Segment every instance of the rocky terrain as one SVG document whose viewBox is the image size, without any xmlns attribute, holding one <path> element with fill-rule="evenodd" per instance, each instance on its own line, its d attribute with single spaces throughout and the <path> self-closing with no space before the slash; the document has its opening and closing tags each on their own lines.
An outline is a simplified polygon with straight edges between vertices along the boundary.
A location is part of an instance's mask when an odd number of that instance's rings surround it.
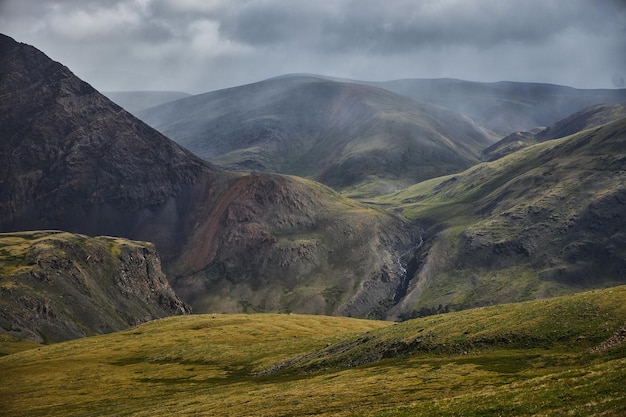
<svg viewBox="0 0 626 417">
<path fill-rule="evenodd" d="M 147 321 L 166 316 L 190 313 L 190 308 L 176 296 L 161 269 L 160 260 L 154 246 L 148 243 L 108 237 L 91 237 L 55 231 L 0 233 L 0 325 L 3 331 L 14 336 L 50 343 L 121 330 Z"/>
<path fill-rule="evenodd" d="M 242 177 L 224 194 L 218 205 L 198 225 L 190 237 L 188 246 L 176 267 L 170 268 L 173 287 L 199 311 L 250 312 L 273 311 L 379 317 L 392 305 L 404 279 L 415 239 L 408 224 L 395 217 L 342 197 L 323 185 L 294 177 L 256 174 Z"/>
</svg>

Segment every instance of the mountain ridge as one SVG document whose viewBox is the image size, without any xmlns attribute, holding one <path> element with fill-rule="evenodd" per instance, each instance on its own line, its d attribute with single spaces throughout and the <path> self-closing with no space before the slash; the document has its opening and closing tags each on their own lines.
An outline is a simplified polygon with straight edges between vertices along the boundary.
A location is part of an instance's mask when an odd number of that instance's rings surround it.
<svg viewBox="0 0 626 417">
<path fill-rule="evenodd" d="M 564 137 L 570 135 L 614 121 L 626 116 L 626 104 L 598 104 L 583 109 L 561 120 L 546 128 L 538 128 L 528 132 L 516 132 L 506 137 L 487 148 L 483 152 L 483 156 L 486 160 L 491 161 L 499 158 L 512 152 L 519 150 L 536 143 Z"/>
<path fill-rule="evenodd" d="M 467 115 L 484 127 L 503 136 L 519 131 L 529 131 L 537 127 L 551 125 L 586 107 L 602 103 L 613 104 L 626 102 L 626 89 L 578 89 L 571 87 L 553 84 L 504 81 L 498 82 L 476 82 L 454 79 L 405 79 L 370 83 L 420 101 L 431 102 Z"/>
<path fill-rule="evenodd" d="M 177 91 L 108 91 L 102 93 L 102 94 L 134 115 L 143 110 L 162 104 L 191 96 L 189 93 Z"/>
</svg>

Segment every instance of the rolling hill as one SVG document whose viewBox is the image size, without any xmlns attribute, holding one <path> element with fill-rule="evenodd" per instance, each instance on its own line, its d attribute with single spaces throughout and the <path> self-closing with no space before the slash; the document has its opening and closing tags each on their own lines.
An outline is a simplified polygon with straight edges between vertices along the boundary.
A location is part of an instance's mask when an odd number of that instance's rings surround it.
<svg viewBox="0 0 626 417">
<path fill-rule="evenodd" d="M 354 83 L 340 82 L 312 76 L 284 76 L 244 86 L 198 95 L 152 108 L 138 114 L 143 120 L 197 155 L 218 165 L 231 169 L 285 173 L 313 179 L 337 189 L 344 190 L 360 186 L 363 193 L 375 194 L 430 178 L 460 171 L 476 163 L 483 149 L 493 143 L 494 137 L 465 117 L 439 107 L 418 103 L 385 90 Z"/>
<path fill-rule="evenodd" d="M 459 308 L 558 295 L 587 288 L 610 286 L 623 282 L 626 275 L 626 248 L 624 230 L 626 207 L 626 118 L 562 138 L 534 145 L 494 161 L 477 165 L 460 174 L 434 179 L 380 199 L 379 203 L 395 207 L 407 217 L 424 228 L 425 243 L 419 249 L 416 271 L 407 286 L 406 297 L 393 309 L 400 315 L 412 309 L 416 315 L 433 312 L 446 307 Z"/>
<path fill-rule="evenodd" d="M 626 290 L 623 286 L 564 297 L 457 312 L 396 323 L 338 317 L 264 314 L 244 315 L 195 315 L 171 317 L 147 323 L 126 331 L 30 349 L 0 357 L 0 371 L 7 382 L 0 384 L 0 407 L 11 416 L 86 415 L 213 415 L 264 416 L 307 415 L 330 416 L 407 416 L 563 415 L 586 416 L 592 415 L 621 416 L 626 412 L 624 323 L 626 319 Z"/>
<path fill-rule="evenodd" d="M 520 131 L 529 131 L 537 127 L 549 126 L 566 117 L 587 107 L 599 104 L 616 104 L 626 102 L 626 89 L 576 89 L 560 85 L 516 82 L 483 83 L 452 79 L 406 79 L 384 82 L 368 83 L 408 97 L 418 101 L 436 104 L 468 116 L 481 125 L 500 135 L 504 136 Z"/>
<path fill-rule="evenodd" d="M 197 311 L 275 311 L 380 316 L 392 302 L 404 277 L 406 260 L 403 255 L 414 241 L 410 226 L 398 217 L 345 198 L 318 183 L 282 175 L 244 175 L 221 171 L 188 152 L 116 105 L 60 65 L 32 47 L 4 36 L 0 38 L 0 97 L 0 231 L 54 229 L 90 235 L 118 236 L 154 243 L 162 259 L 164 269 L 176 292 Z"/>
</svg>

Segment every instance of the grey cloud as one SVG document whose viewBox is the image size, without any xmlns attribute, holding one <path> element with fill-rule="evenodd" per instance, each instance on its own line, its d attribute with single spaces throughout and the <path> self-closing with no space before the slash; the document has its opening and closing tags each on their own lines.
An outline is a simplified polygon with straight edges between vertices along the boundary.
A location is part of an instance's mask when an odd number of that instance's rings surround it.
<svg viewBox="0 0 626 417">
<path fill-rule="evenodd" d="M 582 87 L 612 87 L 620 77 L 626 78 L 626 8 L 622 0 L 527 0 L 519 2 L 496 0 L 328 0 L 94 0 L 0 0 L 0 30 L 20 41 L 30 43 L 62 62 L 99 89 L 179 89 L 196 92 L 241 84 L 291 72 L 308 72 L 350 78 L 379 80 L 412 77 L 452 77 L 484 81 L 513 80 L 561 83 Z"/>
<path fill-rule="evenodd" d="M 458 1 L 421 2 L 400 0 L 387 0 L 382 7 L 381 2 L 372 0 L 348 1 L 336 1 L 334 8 L 303 6 L 297 1 L 293 7 L 286 6 L 284 1 L 270 1 L 245 3 L 221 18 L 223 36 L 252 45 L 292 44 L 316 49 L 345 52 L 352 50 L 385 54 L 416 50 L 421 48 L 455 45 L 485 48 L 507 41 L 522 43 L 541 43 L 577 24 L 580 30 L 595 33 L 606 28 L 606 19 L 602 8 L 580 7 L 583 2 L 576 0 L 553 2 L 535 0 L 520 2 L 504 2 L 500 0 L 488 0 L 476 2 Z"/>
</svg>

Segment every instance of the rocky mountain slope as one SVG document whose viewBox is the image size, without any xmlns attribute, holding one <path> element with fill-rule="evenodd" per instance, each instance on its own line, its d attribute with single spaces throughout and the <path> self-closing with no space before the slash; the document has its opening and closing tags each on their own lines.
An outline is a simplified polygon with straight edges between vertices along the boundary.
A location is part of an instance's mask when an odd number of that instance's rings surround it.
<svg viewBox="0 0 626 417">
<path fill-rule="evenodd" d="M 439 107 L 418 103 L 382 89 L 353 83 L 341 82 L 310 76 L 285 76 L 249 85 L 203 94 L 155 107 L 139 113 L 142 119 L 199 156 L 226 168 L 286 173 L 318 180 L 338 190 L 368 185 L 367 190 L 374 193 L 408 185 L 425 179 L 460 171 L 476 163 L 482 150 L 495 140 L 489 133 L 461 115 Z"/>
<path fill-rule="evenodd" d="M 436 104 L 467 115 L 481 125 L 500 135 L 504 136 L 520 131 L 529 131 L 537 127 L 549 126 L 566 117 L 587 107 L 599 104 L 616 104 L 626 102 L 626 89 L 575 89 L 570 87 L 548 84 L 509 82 L 483 83 L 452 79 L 405 79 L 371 84 L 408 97 L 418 101 Z"/>
<path fill-rule="evenodd" d="M 120 108 L 73 75 L 70 70 L 31 47 L 0 36 L 0 145 L 0 231 L 56 229 L 93 235 L 113 235 L 154 243 L 162 258 L 164 269 L 183 299 L 190 302 L 195 311 L 242 311 L 246 308 L 361 315 L 377 315 L 393 299 L 404 276 L 404 254 L 414 239 L 405 222 L 391 215 L 348 200 L 329 189 L 309 181 L 277 175 L 239 175 L 215 169 Z"/>
<path fill-rule="evenodd" d="M 513 153 L 496 161 L 477 165 L 461 174 L 444 177 L 422 183 L 382 200 L 386 204 L 401 207 L 402 213 L 426 229 L 419 262 L 407 288 L 406 296 L 395 309 L 396 313 L 436 311 L 447 306 L 455 308 L 550 296 L 591 288 L 623 283 L 626 276 L 626 237 L 625 233 L 626 189 L 626 118 L 615 122 L 586 130 L 574 135 L 541 143 Z"/>
<path fill-rule="evenodd" d="M 295 177 L 256 174 L 242 177 L 226 192 L 211 213 L 202 219 L 190 236 L 188 246 L 171 276 L 176 291 L 198 311 L 249 312 L 277 311 L 379 317 L 392 305 L 404 280 L 411 247 L 416 239 L 407 224 L 388 214 L 342 197 L 323 185 Z"/>
<path fill-rule="evenodd" d="M 106 237 L 91 238 L 86 236 L 54 231 L 0 233 L 0 324 L 2 331 L 15 336 L 43 342 L 57 342 L 90 335 L 114 332 L 144 322 L 169 315 L 188 314 L 191 310 L 174 293 L 161 269 L 160 261 L 153 244 Z"/>
</svg>

